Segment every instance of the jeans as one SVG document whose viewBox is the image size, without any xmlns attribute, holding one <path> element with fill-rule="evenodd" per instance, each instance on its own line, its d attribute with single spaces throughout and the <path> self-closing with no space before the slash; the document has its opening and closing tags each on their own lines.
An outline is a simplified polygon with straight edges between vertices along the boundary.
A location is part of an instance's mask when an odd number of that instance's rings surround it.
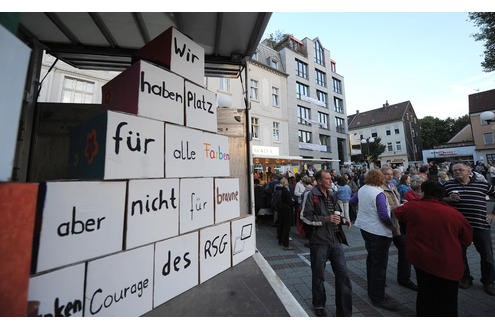
<svg viewBox="0 0 495 328">
<path fill-rule="evenodd" d="M 491 284 L 495 282 L 495 264 L 493 254 L 491 236 L 491 230 L 479 229 L 473 228 L 473 243 L 476 249 L 480 255 L 481 271 L 481 282 L 484 284 Z M 471 279 L 470 271 L 467 259 L 466 252 L 466 248 L 463 248 L 463 255 L 465 268 L 464 275 L 463 279 Z"/>
<path fill-rule="evenodd" d="M 393 237 L 393 242 L 398 251 L 397 275 L 397 281 L 400 283 L 406 283 L 410 280 L 411 274 L 411 266 L 406 257 L 406 237 L 403 233 L 402 235 Z"/>
<path fill-rule="evenodd" d="M 316 308 L 324 308 L 326 303 L 326 295 L 324 286 L 326 261 L 330 260 L 335 277 L 335 288 L 336 316 L 352 316 L 352 287 L 348 273 L 342 245 L 338 243 L 334 245 L 321 245 L 312 243 L 310 246 L 310 254 L 312 274 L 312 288 L 313 306 Z"/>
<path fill-rule="evenodd" d="M 386 273 L 388 261 L 388 252 L 393 238 L 377 235 L 361 230 L 361 233 L 364 240 L 367 253 L 366 266 L 367 272 L 368 294 L 369 297 L 373 303 L 380 303 L 384 301 L 385 295 L 385 291 Z"/>
<path fill-rule="evenodd" d="M 458 316 L 458 282 L 441 278 L 426 272 L 418 268 L 415 268 L 418 285 L 418 292 L 416 302 L 416 313 L 418 317 L 445 316 Z"/>
</svg>

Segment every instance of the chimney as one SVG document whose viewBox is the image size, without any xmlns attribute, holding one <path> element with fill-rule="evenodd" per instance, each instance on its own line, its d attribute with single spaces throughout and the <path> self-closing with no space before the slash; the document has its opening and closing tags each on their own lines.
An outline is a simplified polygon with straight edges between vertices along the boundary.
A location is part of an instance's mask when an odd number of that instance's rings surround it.
<svg viewBox="0 0 495 328">
<path fill-rule="evenodd" d="M 388 100 L 387 99 L 385 104 L 383 104 L 383 108 L 385 108 L 389 106 Z"/>
<path fill-rule="evenodd" d="M 359 110 L 356 110 L 356 115 L 359 114 Z"/>
</svg>

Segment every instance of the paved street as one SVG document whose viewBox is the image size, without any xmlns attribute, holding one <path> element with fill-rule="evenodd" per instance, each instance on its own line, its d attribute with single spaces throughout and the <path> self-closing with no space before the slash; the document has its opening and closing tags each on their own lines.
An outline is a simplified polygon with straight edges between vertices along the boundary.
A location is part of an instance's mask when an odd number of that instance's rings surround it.
<svg viewBox="0 0 495 328">
<path fill-rule="evenodd" d="M 365 269 L 366 251 L 359 229 L 353 228 L 345 231 L 350 247 L 344 246 L 353 290 L 353 317 L 378 317 L 415 316 L 415 309 L 416 293 L 399 285 L 396 280 L 397 256 L 397 250 L 393 244 L 390 246 L 389 260 L 387 272 L 387 284 L 386 293 L 402 305 L 400 312 L 392 312 L 372 306 L 367 294 L 366 267 Z M 292 227 L 291 236 L 294 249 L 290 251 L 284 250 L 278 244 L 276 236 L 276 228 L 271 225 L 271 221 L 265 218 L 257 226 L 257 248 L 309 316 L 314 316 L 311 300 L 311 273 L 309 255 L 309 248 L 304 246 L 305 240 L 297 236 L 295 227 Z M 468 254 L 471 272 L 474 278 L 474 285 L 469 289 L 465 290 L 459 289 L 459 315 L 466 317 L 474 316 L 479 317 L 490 317 L 495 316 L 495 296 L 490 296 L 483 291 L 480 281 L 480 274 L 479 255 L 471 245 L 468 250 Z M 334 277 L 329 263 L 326 269 L 327 312 L 331 316 L 335 316 L 334 289 Z M 495 230 L 492 225 L 492 239 L 495 245 Z M 412 281 L 416 281 L 413 268 Z"/>
</svg>

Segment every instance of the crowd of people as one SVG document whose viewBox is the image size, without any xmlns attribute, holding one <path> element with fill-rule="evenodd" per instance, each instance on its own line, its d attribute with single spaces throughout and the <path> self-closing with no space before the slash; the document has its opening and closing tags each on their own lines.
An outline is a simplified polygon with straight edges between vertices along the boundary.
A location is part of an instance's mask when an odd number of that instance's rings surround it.
<svg viewBox="0 0 495 328">
<path fill-rule="evenodd" d="M 367 253 L 366 266 L 368 295 L 373 305 L 392 311 L 400 310 L 400 305 L 385 294 L 389 247 L 394 244 L 398 252 L 397 274 L 396 278 L 399 285 L 417 292 L 416 312 L 418 316 L 457 316 L 457 288 L 471 288 L 473 280 L 468 263 L 466 250 L 472 243 L 480 256 L 481 274 L 480 280 L 486 293 L 495 297 L 495 267 L 490 230 L 493 209 L 487 210 L 488 199 L 495 196 L 495 166 L 491 161 L 486 165 L 480 161 L 476 163 L 461 162 L 410 166 L 406 169 L 385 165 L 379 169 L 344 166 L 339 174 L 334 170 L 314 170 L 310 168 L 299 174 L 282 176 L 273 174 L 264 186 L 255 178 L 255 195 L 256 213 L 265 208 L 271 208 L 273 213 L 273 224 L 277 226 L 278 243 L 286 250 L 294 249 L 290 243 L 290 230 L 293 225 L 300 237 L 307 239 L 305 246 L 309 247 L 312 273 L 312 290 L 314 311 L 317 316 L 326 316 L 325 308 L 326 298 L 323 282 L 326 263 L 328 259 L 335 275 L 335 303 L 337 316 L 352 316 L 352 288 L 347 270 L 342 244 L 347 244 L 343 226 L 352 227 L 360 229 Z M 416 283 L 411 278 L 412 266 L 416 273 Z"/>
</svg>

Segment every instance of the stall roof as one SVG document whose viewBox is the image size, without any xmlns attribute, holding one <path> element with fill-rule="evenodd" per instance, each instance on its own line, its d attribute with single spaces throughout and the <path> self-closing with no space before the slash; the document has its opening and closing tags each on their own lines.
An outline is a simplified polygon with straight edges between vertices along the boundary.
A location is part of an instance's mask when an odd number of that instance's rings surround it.
<svg viewBox="0 0 495 328">
<path fill-rule="evenodd" d="M 84 69 L 122 71 L 131 65 L 132 56 L 135 52 L 168 28 L 173 26 L 188 36 L 205 49 L 205 76 L 238 77 L 243 66 L 244 60 L 255 52 L 270 18 L 272 13 L 261 12 L 140 12 L 21 12 L 19 19 L 18 36 L 27 42 L 39 41 L 48 53 L 77 68 Z"/>
</svg>

